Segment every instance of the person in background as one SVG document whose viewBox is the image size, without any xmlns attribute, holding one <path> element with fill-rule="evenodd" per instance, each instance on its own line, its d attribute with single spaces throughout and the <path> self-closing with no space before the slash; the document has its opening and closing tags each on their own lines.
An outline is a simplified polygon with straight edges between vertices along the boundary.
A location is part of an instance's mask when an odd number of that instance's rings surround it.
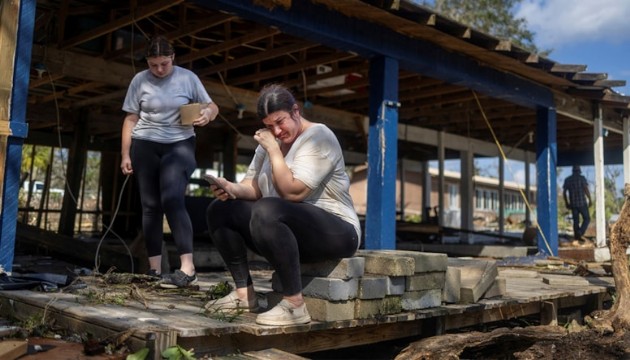
<svg viewBox="0 0 630 360">
<path fill-rule="evenodd" d="M 572 174 L 565 179 L 563 186 L 563 196 L 566 207 L 572 212 L 572 220 L 575 240 L 581 241 L 585 240 L 584 235 L 589 225 L 590 221 L 589 208 L 591 204 L 591 197 L 586 178 L 581 174 L 581 170 L 578 165 L 574 165 L 572 169 Z M 582 219 L 580 224 L 580 215 Z"/>
<path fill-rule="evenodd" d="M 277 326 L 308 323 L 311 319 L 303 299 L 300 264 L 353 256 L 360 244 L 360 224 L 349 193 L 349 181 L 340 145 L 334 133 L 325 125 L 311 122 L 304 118 L 291 92 L 279 84 L 270 84 L 262 89 L 258 98 L 257 115 L 265 127 L 255 132 L 254 138 L 259 144 L 243 180 L 236 184 L 219 177 L 223 189 L 215 185 L 210 186 L 217 198 L 207 208 L 207 221 L 211 238 L 228 267 L 237 289 L 224 297 L 207 303 L 206 310 L 241 309 L 245 311 L 258 311 L 258 304 L 248 265 L 247 248 L 266 258 L 275 270 L 281 285 L 282 299 L 278 305 L 265 312 L 258 314 L 256 320 L 257 324 Z"/>
<path fill-rule="evenodd" d="M 193 258 L 193 230 L 191 221 L 185 206 L 185 193 L 191 174 L 196 168 L 194 126 L 204 126 L 217 117 L 220 109 L 213 102 L 197 75 L 187 69 L 174 65 L 174 49 L 167 39 L 161 36 L 157 36 L 150 40 L 145 56 L 149 68 L 136 74 L 131 81 L 122 108 L 126 114 L 122 127 L 121 168 L 124 175 L 135 175 L 138 185 L 142 208 L 142 226 L 147 248 L 150 268 L 149 275 L 161 276 L 165 287 L 182 287 L 196 283 L 197 279 Z M 161 265 L 164 215 L 167 220 L 173 236 L 181 262 L 180 267 L 167 277 L 162 275 Z M 209 104 L 199 112 L 199 117 L 189 126 L 181 124 L 179 107 L 190 103 Z"/>
</svg>

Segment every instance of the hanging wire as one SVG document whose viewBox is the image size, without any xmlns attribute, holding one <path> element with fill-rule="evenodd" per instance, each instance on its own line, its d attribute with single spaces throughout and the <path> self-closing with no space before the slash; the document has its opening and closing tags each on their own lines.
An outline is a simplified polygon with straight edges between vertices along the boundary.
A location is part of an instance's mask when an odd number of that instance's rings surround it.
<svg viewBox="0 0 630 360">
<path fill-rule="evenodd" d="M 112 227 L 116 218 L 122 201 L 122 196 L 126 185 L 131 175 L 126 175 L 125 179 L 121 187 L 116 207 L 114 213 L 111 218 L 110 223 L 106 228 L 107 229 L 100 239 L 95 253 L 94 262 L 95 270 L 98 274 L 100 265 L 99 256 L 100 249 L 103 242 L 108 233 L 111 232 L 119 239 L 120 239 L 128 254 L 130 259 L 131 273 L 135 273 L 133 257 L 131 251 L 128 247 L 125 241 L 123 241 L 121 237 L 112 230 Z"/>
<path fill-rule="evenodd" d="M 500 153 L 512 176 L 514 176 L 514 172 L 511 167 L 507 157 L 493 129 L 493 128 L 488 119 L 477 95 L 475 91 L 472 91 L 476 102 L 484 120 L 490 131 L 494 141 Z M 553 254 L 553 252 L 547 238 L 540 227 L 537 221 L 535 226 L 542 237 L 549 254 Z M 519 188 L 519 191 L 527 207 L 532 214 L 533 210 L 523 189 Z"/>
</svg>

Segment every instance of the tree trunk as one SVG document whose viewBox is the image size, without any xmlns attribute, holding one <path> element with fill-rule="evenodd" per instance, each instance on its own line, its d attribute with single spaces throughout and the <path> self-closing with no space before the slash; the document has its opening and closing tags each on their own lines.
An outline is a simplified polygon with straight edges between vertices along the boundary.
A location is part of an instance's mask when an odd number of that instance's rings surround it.
<svg viewBox="0 0 630 360">
<path fill-rule="evenodd" d="M 482 354 L 485 348 L 492 348 L 505 347 L 512 352 L 525 349 L 535 342 L 542 341 L 554 341 L 566 335 L 568 330 L 558 326 L 532 326 L 524 328 L 499 328 L 489 332 L 469 332 L 431 337 L 412 343 L 404 349 L 396 356 L 395 360 L 453 360 L 460 359 L 460 355 L 465 351 Z M 486 357 L 481 355 L 478 359 Z"/>
<path fill-rule="evenodd" d="M 585 320 L 591 327 L 606 331 L 614 331 L 620 333 L 630 328 L 630 274 L 626 252 L 630 244 L 630 184 L 625 184 L 624 191 L 625 200 L 620 213 L 618 221 L 612 226 L 610 234 L 610 249 L 611 255 L 612 271 L 615 283 L 616 295 L 616 299 L 611 309 L 600 318 L 592 319 L 586 316 Z"/>
</svg>

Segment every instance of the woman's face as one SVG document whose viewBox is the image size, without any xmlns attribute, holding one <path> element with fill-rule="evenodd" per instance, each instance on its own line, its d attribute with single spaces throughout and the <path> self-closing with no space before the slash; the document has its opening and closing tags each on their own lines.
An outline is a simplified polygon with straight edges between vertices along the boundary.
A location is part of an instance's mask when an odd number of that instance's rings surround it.
<svg viewBox="0 0 630 360">
<path fill-rule="evenodd" d="M 284 144 L 291 144 L 294 142 L 301 132 L 301 124 L 299 112 L 297 108 L 289 112 L 282 110 L 270 114 L 265 118 L 263 120 L 265 127 L 271 131 L 274 136 Z"/>
<path fill-rule="evenodd" d="M 173 70 L 173 63 L 174 55 L 169 56 L 160 56 L 147 58 L 147 62 L 149 67 L 150 72 L 155 76 L 159 78 L 163 78 L 169 75 Z"/>
</svg>

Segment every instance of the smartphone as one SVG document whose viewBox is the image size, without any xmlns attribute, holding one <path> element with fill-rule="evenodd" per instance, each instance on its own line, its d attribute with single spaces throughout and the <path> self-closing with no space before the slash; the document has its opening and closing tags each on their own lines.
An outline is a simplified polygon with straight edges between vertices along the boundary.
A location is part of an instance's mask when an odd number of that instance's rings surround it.
<svg viewBox="0 0 630 360">
<path fill-rule="evenodd" d="M 235 195 L 230 192 L 222 185 L 221 184 L 215 176 L 208 174 L 203 174 L 202 177 L 205 180 L 211 185 L 214 185 L 221 189 L 227 194 L 228 194 L 228 197 L 232 199 L 236 199 Z"/>
</svg>

